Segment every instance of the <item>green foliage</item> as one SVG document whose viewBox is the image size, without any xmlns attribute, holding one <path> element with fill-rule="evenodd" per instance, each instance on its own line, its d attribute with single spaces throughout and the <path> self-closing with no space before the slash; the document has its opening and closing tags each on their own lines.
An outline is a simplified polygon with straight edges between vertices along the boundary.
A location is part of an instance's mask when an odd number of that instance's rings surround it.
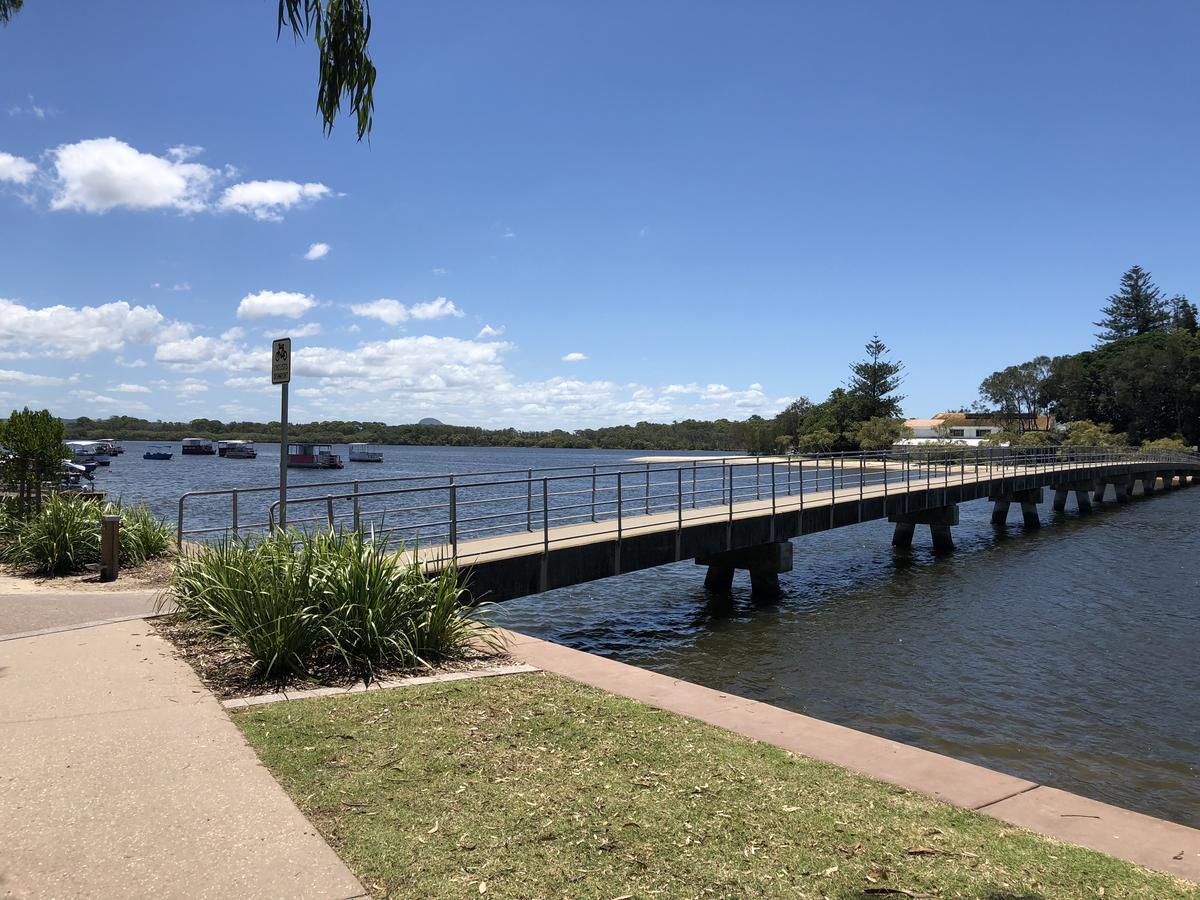
<svg viewBox="0 0 1200 900">
<path fill-rule="evenodd" d="M 1175 450 L 1186 451 L 1191 449 L 1189 445 L 1181 438 L 1177 437 L 1166 437 L 1142 442 L 1142 449 L 1161 450 Z"/>
<path fill-rule="evenodd" d="M 1158 287 L 1152 283 L 1150 273 L 1135 264 L 1122 277 L 1120 290 L 1109 297 L 1106 305 L 1103 309 L 1103 318 L 1095 324 L 1104 330 L 1097 335 L 1102 344 L 1162 329 L 1169 323 L 1169 311 Z"/>
<path fill-rule="evenodd" d="M 121 515 L 120 559 L 123 564 L 136 566 L 171 552 L 175 533 L 164 521 L 155 519 L 144 505 L 125 507 L 115 504 L 105 504 L 72 494 L 52 494 L 37 510 L 26 516 L 10 507 L 7 513 L 0 510 L 0 560 L 42 574 L 60 575 L 83 571 L 88 565 L 100 562 L 100 528 L 103 515 Z"/>
<path fill-rule="evenodd" d="M 1198 324 L 1198 308 L 1183 295 L 1176 295 L 1171 302 L 1171 328 L 1184 331 L 1189 334 L 1195 336 L 1200 328 Z"/>
<path fill-rule="evenodd" d="M 881 450 L 890 448 L 898 441 L 912 436 L 912 430 L 906 427 L 902 420 L 892 418 L 874 417 L 859 424 L 854 434 L 856 440 L 861 450 Z"/>
<path fill-rule="evenodd" d="M 1089 420 L 1078 420 L 1066 424 L 1066 430 L 1061 442 L 1065 446 L 1101 447 L 1127 446 L 1128 440 L 1125 434 L 1114 433 L 1112 424 L 1106 423 L 1096 423 Z"/>
<path fill-rule="evenodd" d="M 21 412 L 14 410 L 0 428 L 0 441 L 12 455 L 0 458 L 0 484 L 24 498 L 31 496 L 43 482 L 57 478 L 67 454 L 63 445 L 65 431 L 62 422 L 46 410 L 34 412 L 26 406 Z"/>
<path fill-rule="evenodd" d="M 344 95 L 356 117 L 359 141 L 370 132 L 373 124 L 373 89 L 376 78 L 376 70 L 368 52 L 372 24 L 368 0 L 279 0 L 277 22 L 277 37 L 288 26 L 297 39 L 311 32 L 319 52 L 319 69 L 317 109 L 322 116 L 326 135 L 332 130 Z"/>
<path fill-rule="evenodd" d="M 13 15 L 21 9 L 23 5 L 23 0 L 0 0 L 0 23 L 7 25 Z"/>
<path fill-rule="evenodd" d="M 862 421 L 874 418 L 893 419 L 899 416 L 904 397 L 895 393 L 903 381 L 904 363 L 885 359 L 889 350 L 876 333 L 865 346 L 867 359 L 851 365 L 852 375 L 849 384 L 849 392 L 858 403 L 857 416 Z"/>
<path fill-rule="evenodd" d="M 818 428 L 813 430 L 803 432 L 799 437 L 797 443 L 797 449 L 805 453 L 828 452 L 836 447 L 838 440 L 838 435 L 828 430 Z"/>
<path fill-rule="evenodd" d="M 1024 363 L 1008 367 L 985 378 L 980 386 L 979 391 L 988 408 L 1001 419 L 1009 423 L 1010 430 L 1021 431 L 1037 429 L 1039 417 L 1046 414 L 1050 400 L 1047 385 L 1051 370 L 1052 360 L 1044 355 Z"/>
<path fill-rule="evenodd" d="M 196 623 L 210 636 L 239 645 L 255 660 L 260 677 L 279 680 L 336 659 L 369 679 L 380 666 L 411 667 L 458 655 L 476 638 L 485 637 L 462 603 L 464 589 L 456 566 L 428 576 L 417 563 L 387 549 L 386 541 L 362 534 L 337 532 L 300 533 L 293 531 L 259 539 L 229 540 L 197 549 L 178 558 L 172 589 L 180 616 Z"/>
</svg>

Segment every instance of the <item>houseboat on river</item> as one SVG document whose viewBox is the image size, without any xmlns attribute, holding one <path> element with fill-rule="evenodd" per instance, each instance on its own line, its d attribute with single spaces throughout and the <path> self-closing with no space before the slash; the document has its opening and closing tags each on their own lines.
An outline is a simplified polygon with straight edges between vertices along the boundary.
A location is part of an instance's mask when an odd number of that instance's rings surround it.
<svg viewBox="0 0 1200 900">
<path fill-rule="evenodd" d="M 220 442 L 218 449 L 219 455 L 228 459 L 255 459 L 257 455 L 255 446 L 252 441 L 244 440 L 228 440 Z"/>
<path fill-rule="evenodd" d="M 172 459 L 173 455 L 173 449 L 168 445 L 151 445 L 143 455 L 143 460 L 157 460 L 164 461 Z"/>
<path fill-rule="evenodd" d="M 351 443 L 349 446 L 349 460 L 352 462 L 373 462 L 382 463 L 384 458 L 382 449 L 379 445 L 363 443 Z"/>
<path fill-rule="evenodd" d="M 110 465 L 110 460 L 100 455 L 100 443 L 96 441 L 78 440 L 65 442 L 65 446 L 70 453 L 73 462 L 85 466 L 89 473 L 99 466 L 106 466 Z"/>
<path fill-rule="evenodd" d="M 214 455 L 216 452 L 212 441 L 208 439 L 191 437 L 193 438 L 183 438 L 181 451 L 183 455 Z"/>
<path fill-rule="evenodd" d="M 326 444 L 304 443 L 297 443 L 288 445 L 287 467 L 292 468 L 331 469 L 340 469 L 345 467 L 341 456 L 332 452 L 332 445 Z"/>
</svg>

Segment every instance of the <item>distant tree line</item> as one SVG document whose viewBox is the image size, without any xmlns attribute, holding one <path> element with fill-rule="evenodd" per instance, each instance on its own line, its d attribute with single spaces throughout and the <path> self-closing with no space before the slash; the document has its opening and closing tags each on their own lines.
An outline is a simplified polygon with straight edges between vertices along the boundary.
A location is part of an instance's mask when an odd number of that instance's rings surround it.
<svg viewBox="0 0 1200 900">
<path fill-rule="evenodd" d="M 1123 275 L 1118 291 L 1107 299 L 1099 323 L 1098 344 L 1091 350 L 1055 357 L 1041 356 L 992 374 L 981 383 L 979 408 L 998 413 L 1015 435 L 1027 435 L 1042 428 L 1049 414 L 1062 423 L 1098 423 L 1110 439 L 1097 441 L 1102 444 L 1118 437 L 1121 444 L 1171 441 L 1188 445 L 1200 444 L 1200 345 L 1196 306 L 1182 294 L 1166 299 L 1147 271 L 1135 265 Z M 1025 444 L 1040 440 L 1031 436 L 1022 438 Z"/>
</svg>

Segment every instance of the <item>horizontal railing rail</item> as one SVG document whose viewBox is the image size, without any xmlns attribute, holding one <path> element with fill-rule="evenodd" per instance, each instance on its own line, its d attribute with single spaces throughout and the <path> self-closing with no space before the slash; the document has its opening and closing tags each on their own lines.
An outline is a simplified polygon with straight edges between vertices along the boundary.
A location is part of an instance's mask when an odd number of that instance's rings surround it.
<svg viewBox="0 0 1200 900">
<path fill-rule="evenodd" d="M 503 548 L 509 550 L 605 535 L 623 536 L 642 527 L 659 527 L 674 520 L 678 527 L 724 519 L 731 521 L 740 511 L 776 512 L 781 505 L 803 509 L 806 503 L 834 503 L 931 487 L 1001 479 L 1018 474 L 1147 465 L 1200 469 L 1200 454 L 1184 451 L 1106 447 L 961 447 L 935 445 L 872 451 L 785 456 L 698 457 L 684 461 L 605 464 L 386 477 L 294 485 L 286 498 L 289 526 L 370 529 L 402 544 L 445 545 L 457 556 L 461 544 L 474 541 L 471 553 L 484 552 L 486 539 L 506 537 Z M 278 519 L 278 485 L 187 492 L 178 501 L 178 541 L 273 529 Z M 224 509 L 209 513 L 209 522 L 189 526 L 187 515 L 214 501 Z"/>
</svg>

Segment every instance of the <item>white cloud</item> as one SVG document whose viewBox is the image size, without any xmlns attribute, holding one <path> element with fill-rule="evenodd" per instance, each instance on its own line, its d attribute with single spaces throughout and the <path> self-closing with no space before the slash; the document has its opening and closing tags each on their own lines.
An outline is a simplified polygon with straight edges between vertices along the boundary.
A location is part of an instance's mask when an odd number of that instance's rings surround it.
<svg viewBox="0 0 1200 900">
<path fill-rule="evenodd" d="M 44 107 L 38 104 L 32 94 L 28 94 L 28 106 L 14 105 L 8 109 L 8 115 L 12 117 L 29 116 L 41 120 L 57 115 L 57 111 L 51 107 Z"/>
<path fill-rule="evenodd" d="M 145 360 L 140 358 L 136 358 L 128 361 L 124 356 L 119 355 L 113 360 L 119 366 L 129 368 L 144 368 L 147 364 Z"/>
<path fill-rule="evenodd" d="M 20 371 L 0 369 L 0 383 L 14 383 L 32 387 L 39 386 L 56 386 L 65 384 L 66 380 L 59 377 L 39 375 Z"/>
<path fill-rule="evenodd" d="M 439 276 L 448 274 L 448 269 L 441 267 L 435 267 L 431 270 L 432 274 Z"/>
<path fill-rule="evenodd" d="M 275 316 L 295 319 L 300 317 L 317 305 L 316 300 L 309 295 L 293 292 L 281 292 L 265 290 L 252 294 L 248 294 L 241 300 L 237 309 L 237 319 L 258 319 Z"/>
<path fill-rule="evenodd" d="M 111 386 L 107 389 L 114 392 L 129 394 L 136 393 L 151 393 L 151 389 L 143 385 L 130 383 L 123 383 Z"/>
<path fill-rule="evenodd" d="M 577 352 L 570 352 L 561 357 L 562 362 L 579 362 L 587 360 L 589 357 L 583 353 Z"/>
<path fill-rule="evenodd" d="M 189 332 L 188 326 L 168 321 L 154 306 L 132 306 L 123 300 L 90 307 L 74 308 L 60 305 L 42 308 L 29 308 L 15 301 L 0 298 L 0 351 L 32 351 L 42 355 L 73 359 L 85 358 L 100 352 L 112 352 L 122 349 L 125 343 L 153 343 L 180 338 Z"/>
<path fill-rule="evenodd" d="M 508 239 L 515 238 L 516 234 L 511 228 L 506 228 L 502 236 L 504 238 Z"/>
<path fill-rule="evenodd" d="M 358 316 L 376 319 L 392 326 L 398 325 L 410 319 L 419 320 L 430 320 L 447 317 L 461 318 L 464 314 L 453 302 L 444 297 L 438 297 L 434 300 L 415 304 L 410 307 L 398 301 L 384 298 L 368 303 L 350 305 L 351 312 Z"/>
<path fill-rule="evenodd" d="M 329 254 L 331 248 L 329 244 L 319 242 L 311 244 L 304 256 L 305 259 L 311 261 L 320 259 Z"/>
<path fill-rule="evenodd" d="M 243 339 L 246 335 L 246 329 L 240 326 L 235 326 L 228 329 L 221 334 L 221 339 L 227 341 L 235 341 Z"/>
<path fill-rule="evenodd" d="M 185 378 L 173 387 L 177 394 L 185 399 L 192 399 L 197 395 L 208 391 L 209 387 L 207 382 L 201 379 L 193 378 Z"/>
<path fill-rule="evenodd" d="M 219 173 L 210 167 L 175 158 L 169 159 L 142 152 L 115 138 L 108 137 L 61 145 L 52 151 L 56 192 L 51 202 L 52 209 L 74 209 L 101 214 L 117 207 L 136 209 L 173 209 L 183 212 L 196 212 L 204 209 L 214 181 Z"/>
<path fill-rule="evenodd" d="M 181 282 L 173 285 L 170 290 L 174 292 L 187 292 L 193 290 L 189 282 Z"/>
<path fill-rule="evenodd" d="M 316 201 L 331 192 L 326 185 L 318 183 L 298 183 L 293 181 L 267 180 L 246 182 L 233 185 L 224 191 L 218 203 L 219 209 L 236 211 L 250 215 L 259 220 L 278 221 L 282 219 L 282 214 L 292 208 L 302 204 Z"/>
<path fill-rule="evenodd" d="M 491 337 L 498 337 L 503 335 L 505 331 L 505 326 L 494 327 L 486 323 L 477 335 L 477 339 L 481 339 Z"/>
<path fill-rule="evenodd" d="M 281 335 L 295 339 L 315 336 L 321 333 L 322 327 L 320 323 L 314 322 L 310 322 L 298 327 L 286 329 L 286 335 Z M 262 336 L 268 340 L 272 340 L 281 337 L 278 329 L 267 329 L 262 332 Z"/>
<path fill-rule="evenodd" d="M 228 371 L 254 371 L 269 372 L 270 352 L 268 344 L 257 348 L 249 348 L 235 340 L 205 336 L 195 336 L 159 344 L 155 351 L 155 361 L 176 370 L 195 370 L 210 368 Z"/>
<path fill-rule="evenodd" d="M 17 184 L 25 184 L 29 182 L 37 171 L 36 165 L 28 160 L 8 153 L 0 151 L 0 183 L 5 181 Z"/>
</svg>

